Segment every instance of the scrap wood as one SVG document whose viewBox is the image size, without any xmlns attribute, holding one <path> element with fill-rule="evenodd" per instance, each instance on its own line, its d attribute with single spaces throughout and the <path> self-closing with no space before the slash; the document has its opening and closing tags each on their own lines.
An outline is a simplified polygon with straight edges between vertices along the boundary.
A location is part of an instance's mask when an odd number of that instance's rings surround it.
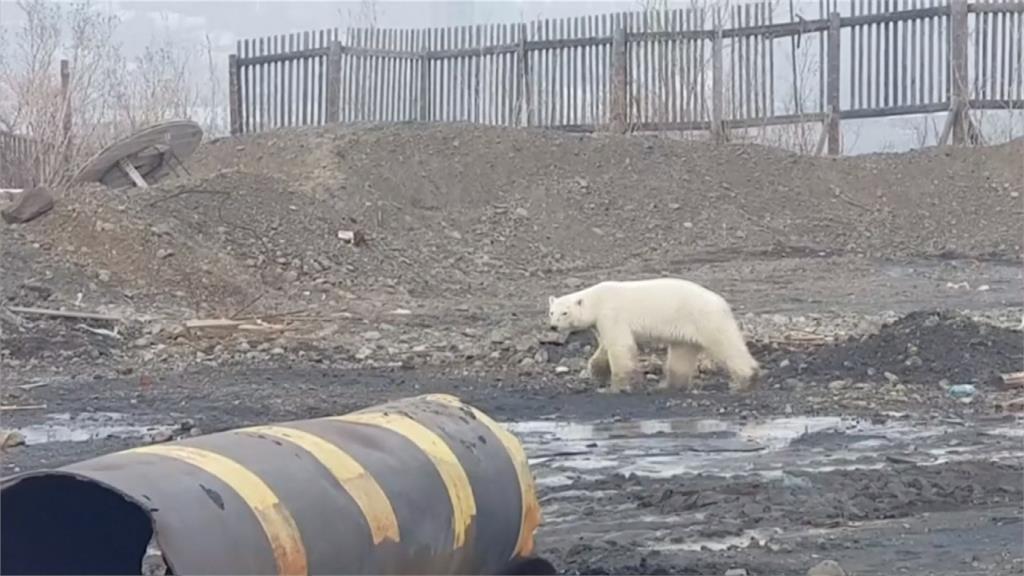
<svg viewBox="0 0 1024 576">
<path fill-rule="evenodd" d="M 1000 376 L 1001 383 L 1004 388 L 1024 387 L 1024 371 L 1017 372 L 1002 374 Z"/>
<path fill-rule="evenodd" d="M 1024 396 L 1023 397 L 995 403 L 995 408 L 997 412 L 1024 412 Z"/>
<path fill-rule="evenodd" d="M 256 332 L 265 332 L 282 331 L 288 328 L 285 325 L 264 323 L 260 319 L 255 322 L 244 322 L 240 320 L 234 320 L 221 318 L 219 319 L 201 319 L 189 320 L 185 322 L 185 328 L 190 331 L 195 332 L 218 332 L 223 333 L 239 331 Z"/>
<path fill-rule="evenodd" d="M 44 404 L 37 404 L 33 405 L 0 405 L 0 411 L 22 411 L 33 410 L 46 409 L 48 405 Z"/>
<path fill-rule="evenodd" d="M 89 312 L 81 312 L 41 308 L 31 307 L 8 306 L 7 310 L 16 314 L 35 315 L 63 318 L 84 319 L 117 322 L 125 320 L 122 317 L 104 314 Z"/>
</svg>

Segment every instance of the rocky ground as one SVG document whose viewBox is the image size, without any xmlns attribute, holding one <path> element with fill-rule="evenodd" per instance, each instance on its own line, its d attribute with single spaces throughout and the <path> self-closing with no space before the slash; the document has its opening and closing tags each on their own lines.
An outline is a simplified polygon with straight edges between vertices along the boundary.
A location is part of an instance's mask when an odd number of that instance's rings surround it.
<svg viewBox="0 0 1024 576">
<path fill-rule="evenodd" d="M 59 195 L 56 209 L 38 221 L 0 229 L 3 427 L 20 429 L 28 443 L 3 452 L 3 473 L 58 465 L 122 447 L 251 424 L 340 413 L 387 399 L 430 391 L 451 391 L 515 427 L 531 455 L 549 520 L 538 535 L 541 551 L 568 573 L 801 574 L 824 560 L 837 560 L 849 573 L 1018 574 L 1024 569 L 1022 503 L 1021 389 L 1004 386 L 1000 375 L 1024 369 L 1022 270 L 1024 141 L 984 149 L 950 149 L 838 159 L 806 158 L 754 146 L 715 146 L 651 137 L 584 136 L 472 126 L 405 126 L 287 131 L 207 143 L 189 163 L 190 175 L 143 190 L 74 189 Z M 766 372 L 760 389 L 745 396 L 728 395 L 721 375 L 707 371 L 701 392 L 596 394 L 581 371 L 594 342 L 588 334 L 558 339 L 543 330 L 545 298 L 606 278 L 689 277 L 726 295 Z M 18 306 L 96 313 L 109 318 L 75 319 L 40 316 Z M 661 367 L 652 350 L 644 365 L 653 382 Z"/>
</svg>

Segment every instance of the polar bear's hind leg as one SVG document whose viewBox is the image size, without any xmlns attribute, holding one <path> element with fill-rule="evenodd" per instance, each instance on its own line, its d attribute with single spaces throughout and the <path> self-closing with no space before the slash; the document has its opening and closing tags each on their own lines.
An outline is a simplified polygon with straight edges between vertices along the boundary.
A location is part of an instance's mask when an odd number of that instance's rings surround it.
<svg viewBox="0 0 1024 576">
<path fill-rule="evenodd" d="M 689 343 L 673 343 L 668 346 L 667 355 L 664 372 L 664 378 L 660 387 L 668 389 L 675 388 L 690 388 L 694 383 L 694 378 L 698 368 L 698 359 L 701 349 L 698 345 Z"/>
<path fill-rule="evenodd" d="M 730 389 L 734 391 L 745 391 L 750 389 L 755 382 L 759 369 L 758 363 L 750 354 L 742 335 L 734 319 L 728 318 L 714 333 L 706 335 L 704 339 L 704 347 L 711 358 L 718 366 L 725 369 L 730 374 Z"/>
</svg>

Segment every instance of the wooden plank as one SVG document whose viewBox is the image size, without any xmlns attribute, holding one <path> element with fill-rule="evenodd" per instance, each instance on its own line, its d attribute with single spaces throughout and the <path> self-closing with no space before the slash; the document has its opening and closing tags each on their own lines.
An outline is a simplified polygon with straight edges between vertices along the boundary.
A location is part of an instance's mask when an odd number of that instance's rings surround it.
<svg viewBox="0 0 1024 576">
<path fill-rule="evenodd" d="M 296 119 L 299 126 L 308 126 L 308 57 L 302 56 L 296 60 L 296 96 L 297 102 L 296 111 L 297 117 Z M 296 42 L 298 46 L 301 50 L 309 50 L 309 37 L 307 32 L 297 33 Z"/>
<path fill-rule="evenodd" d="M 719 16 L 719 10 L 716 6 L 714 17 L 717 32 L 712 45 L 712 74 L 711 117 L 711 130 L 716 140 L 720 142 L 725 138 L 723 120 L 723 99 L 724 95 L 723 76 L 723 37 L 721 33 L 721 20 Z"/>
<path fill-rule="evenodd" d="M 277 63 L 275 90 L 277 109 L 276 115 L 279 128 L 287 125 L 285 117 L 285 89 L 286 83 L 285 70 L 286 60 L 282 60 Z M 277 35 L 277 52 L 286 52 L 285 39 L 285 35 Z"/>
<path fill-rule="evenodd" d="M 774 83 L 775 75 L 774 66 L 775 62 L 774 53 L 774 38 L 765 36 L 768 63 L 767 78 L 767 89 L 768 93 L 766 111 L 766 117 L 772 117 L 775 113 L 775 88 Z M 766 1 L 765 5 L 767 22 L 769 25 L 773 23 L 774 4 Z"/>
<path fill-rule="evenodd" d="M 616 133 L 626 133 L 626 108 L 628 100 L 627 91 L 626 33 L 624 22 L 618 21 L 613 32 L 613 41 L 611 55 L 612 77 L 611 103 L 611 114 L 610 121 L 612 131 Z"/>
<path fill-rule="evenodd" d="M 968 5 L 968 12 L 981 14 L 986 13 L 1024 14 L 1024 3 L 1017 1 L 1005 1 L 1003 2 L 973 3 Z"/>
<path fill-rule="evenodd" d="M 873 26 L 874 32 L 874 42 L 873 46 L 874 60 L 874 67 L 873 71 L 874 83 L 874 98 L 868 107 L 875 108 L 883 106 L 883 92 L 885 80 L 884 78 L 883 63 L 884 56 L 883 52 L 884 32 L 882 22 L 874 22 Z M 876 0 L 875 5 L 875 13 L 883 12 L 882 4 L 883 0 Z"/>
<path fill-rule="evenodd" d="M 965 123 L 966 107 L 969 100 L 967 57 L 968 45 L 968 16 L 966 0 L 952 0 L 950 5 L 951 15 L 949 20 L 951 71 L 952 88 L 948 95 L 948 99 L 952 104 L 954 117 L 952 127 L 952 137 L 954 145 L 962 145 L 965 141 Z"/>
<path fill-rule="evenodd" d="M 908 105 L 888 107 L 878 107 L 856 110 L 843 110 L 840 114 L 840 119 L 862 119 L 892 117 L 907 115 L 929 114 L 943 112 L 947 111 L 949 107 L 946 103 L 940 102 L 915 105 Z"/>
<path fill-rule="evenodd" d="M 254 79 L 254 96 L 255 100 L 254 111 L 255 122 L 254 131 L 258 132 L 263 130 L 265 113 L 263 105 L 264 84 L 263 83 L 263 63 L 253 65 Z M 264 53 L 263 45 L 264 39 L 260 38 L 255 40 L 254 48 L 255 54 L 262 56 Z"/>
<path fill-rule="evenodd" d="M 821 33 L 817 34 L 818 42 L 818 60 L 819 64 L 818 69 L 819 74 L 818 91 L 818 111 L 823 112 L 827 112 L 826 96 L 827 72 L 827 65 L 820 65 L 826 61 L 826 34 Z M 827 10 L 825 6 L 826 0 L 818 0 L 818 13 L 819 19 L 827 20 Z"/>
<path fill-rule="evenodd" d="M 1024 65 L 1021 64 L 1024 62 L 1024 13 L 1016 12 L 1013 17 L 1015 23 L 1013 40 L 1010 45 L 1016 48 L 1011 59 L 1014 64 L 1011 68 L 1011 85 L 1015 87 L 1015 92 L 1011 92 L 1010 96 L 1019 99 L 1024 98 Z M 1020 6 L 1024 6 L 1024 2 L 1021 2 Z"/>
<path fill-rule="evenodd" d="M 838 156 L 841 151 L 840 113 L 841 109 L 840 101 L 841 39 L 840 17 L 837 11 L 830 14 L 831 25 L 828 35 L 828 51 L 827 55 L 829 120 L 828 125 L 828 152 L 830 156 Z"/>
<path fill-rule="evenodd" d="M 381 58 L 381 82 L 380 105 L 380 117 L 383 122 L 394 122 L 393 107 L 396 99 L 394 89 L 394 63 L 396 59 L 390 55 Z M 392 52 L 394 38 L 394 29 L 379 29 L 379 42 L 378 47 L 387 52 Z"/>
<path fill-rule="evenodd" d="M 331 123 L 336 123 L 340 121 L 341 87 L 341 79 L 342 69 L 340 43 L 335 39 L 331 42 L 327 65 L 327 73 L 328 77 L 327 88 L 327 99 L 326 122 Z"/>
<path fill-rule="evenodd" d="M 753 52 L 753 36 L 748 35 L 743 37 L 743 42 L 742 46 L 743 50 L 744 70 L 744 86 L 745 90 L 744 99 L 744 113 L 746 117 L 755 117 L 753 104 L 756 98 L 754 83 L 756 79 L 754 75 L 755 59 Z M 742 20 L 745 26 L 750 26 L 753 22 L 751 9 L 752 5 L 748 3 L 743 5 L 742 10 Z"/>
<path fill-rule="evenodd" d="M 46 308 L 34 307 L 8 306 L 7 310 L 13 313 L 19 314 L 72 319 L 83 319 L 116 322 L 124 321 L 124 318 L 119 316 L 99 313 L 59 310 Z"/>
<path fill-rule="evenodd" d="M 482 97 L 480 76 L 482 69 L 482 55 L 478 54 L 472 60 L 472 73 L 473 81 L 472 86 L 473 90 L 472 94 L 471 111 L 472 121 L 480 124 L 481 114 Z M 472 47 L 477 48 L 484 44 L 482 35 L 484 30 L 481 25 L 477 25 L 468 31 L 472 36 Z"/>
<path fill-rule="evenodd" d="M 229 110 L 230 132 L 233 135 L 238 135 L 242 133 L 242 123 L 243 113 L 241 103 L 238 58 L 238 54 L 230 54 L 228 63 L 229 77 Z"/>
<path fill-rule="evenodd" d="M 908 45 L 912 47 L 912 38 L 909 34 L 909 20 L 902 20 L 895 23 L 899 64 L 898 74 L 899 78 L 899 87 L 898 104 L 910 104 L 909 100 L 908 85 L 909 78 Z M 908 8 L 909 0 L 902 0 L 904 9 Z M 897 6 L 899 11 L 900 0 L 896 0 Z"/>
<path fill-rule="evenodd" d="M 432 64 L 436 62 L 437 66 L 436 75 L 437 73 L 437 112 L 436 121 L 450 121 L 449 110 L 450 112 L 451 76 L 451 62 L 447 59 L 439 59 L 435 60 L 430 60 Z M 436 41 L 436 47 L 442 50 L 448 48 L 449 36 L 449 28 L 442 28 L 437 30 Z"/>
<path fill-rule="evenodd" d="M 254 52 L 246 56 L 239 59 L 240 66 L 254 66 L 272 63 L 294 61 L 321 56 L 326 56 L 329 49 L 327 48 L 314 47 L 306 49 L 301 48 L 301 43 L 297 43 L 299 46 L 280 53 L 275 53 L 259 54 Z M 301 34 L 308 34 L 308 32 L 303 33 L 295 33 L 294 37 L 299 38 Z M 253 43 L 254 47 L 256 43 L 254 39 Z"/>
</svg>

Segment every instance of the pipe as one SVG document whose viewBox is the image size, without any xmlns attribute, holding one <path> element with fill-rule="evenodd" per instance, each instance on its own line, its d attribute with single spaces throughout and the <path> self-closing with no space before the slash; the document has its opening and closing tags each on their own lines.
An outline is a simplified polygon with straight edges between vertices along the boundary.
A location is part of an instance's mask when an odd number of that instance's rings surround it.
<svg viewBox="0 0 1024 576">
<path fill-rule="evenodd" d="M 525 454 L 517 439 L 485 414 L 450 395 L 433 394 L 403 399 L 340 416 L 239 429 L 175 442 L 138 447 L 48 471 L 30 472 L 0 480 L 0 572 L 7 574 L 138 574 L 141 566 L 146 574 L 450 574 L 554 573 L 549 563 L 533 557 L 533 536 L 542 516 Z"/>
</svg>

